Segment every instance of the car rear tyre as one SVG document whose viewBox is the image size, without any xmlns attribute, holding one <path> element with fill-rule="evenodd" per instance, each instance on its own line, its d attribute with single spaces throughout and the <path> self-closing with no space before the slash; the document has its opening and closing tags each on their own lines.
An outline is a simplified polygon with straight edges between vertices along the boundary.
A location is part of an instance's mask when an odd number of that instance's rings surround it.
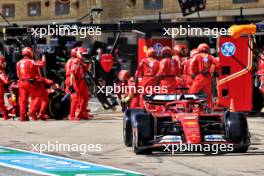
<svg viewBox="0 0 264 176">
<path fill-rule="evenodd" d="M 254 87 L 253 94 L 253 107 L 252 111 L 255 113 L 260 112 L 262 109 L 264 105 L 264 103 L 263 105 L 264 99 L 262 94 L 260 90 L 261 89 L 255 88 Z"/>
<path fill-rule="evenodd" d="M 153 124 L 153 117 L 147 114 L 137 114 L 133 122 L 133 133 L 132 148 L 135 154 L 151 154 L 153 149 L 149 148 L 150 141 L 153 140 L 154 135 Z"/>
<path fill-rule="evenodd" d="M 132 133 L 131 118 L 131 110 L 129 109 L 127 109 L 124 114 L 123 123 L 123 138 L 125 146 L 129 147 L 132 146 Z"/>
<path fill-rule="evenodd" d="M 144 113 L 144 110 L 140 109 L 128 109 L 124 112 L 123 125 L 123 139 L 125 146 L 130 147 L 132 146 L 132 120 L 136 114 L 139 114 Z"/>
<path fill-rule="evenodd" d="M 250 136 L 248 128 L 247 120 L 244 114 L 243 113 L 226 111 L 224 115 L 225 134 L 226 138 L 229 142 L 234 143 L 234 152 L 241 153 L 247 152 L 248 149 L 250 144 Z"/>
</svg>

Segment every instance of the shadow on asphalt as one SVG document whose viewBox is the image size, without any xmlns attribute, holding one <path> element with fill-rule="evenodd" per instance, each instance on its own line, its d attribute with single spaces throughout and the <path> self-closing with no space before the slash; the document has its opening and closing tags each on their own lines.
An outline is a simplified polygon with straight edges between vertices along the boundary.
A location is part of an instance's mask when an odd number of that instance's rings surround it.
<svg viewBox="0 0 264 176">
<path fill-rule="evenodd" d="M 251 118 L 252 117 L 259 117 L 264 118 L 264 112 L 260 112 L 258 113 L 249 113 L 245 114 L 248 115 L 246 116 Z"/>
<path fill-rule="evenodd" d="M 220 153 L 216 154 L 208 153 L 202 153 L 194 152 L 196 153 L 188 152 L 180 153 L 182 152 L 176 152 L 173 154 L 169 152 L 169 153 L 161 152 L 153 153 L 145 156 L 148 157 L 165 157 L 163 156 L 170 157 L 214 157 L 218 156 L 231 157 L 229 156 L 233 157 L 248 156 L 256 156 L 261 155 L 259 156 L 264 156 L 264 151 L 249 151 L 245 153 Z"/>
<path fill-rule="evenodd" d="M 167 151 L 157 150 L 159 149 L 154 150 L 152 154 L 145 155 L 145 156 L 150 157 L 164 157 L 162 156 L 171 157 L 201 157 L 205 156 L 208 157 L 213 156 L 211 157 L 219 156 L 223 156 L 227 157 L 232 156 L 251 156 L 256 155 L 254 156 L 260 155 L 264 156 L 264 151 L 259 149 L 259 148 L 255 146 L 251 146 L 247 152 L 245 153 L 224 152 L 220 152 L 216 154 L 215 154 L 211 152 L 178 152 L 172 153 L 172 151 Z M 256 144 L 259 145 L 261 144 Z"/>
</svg>

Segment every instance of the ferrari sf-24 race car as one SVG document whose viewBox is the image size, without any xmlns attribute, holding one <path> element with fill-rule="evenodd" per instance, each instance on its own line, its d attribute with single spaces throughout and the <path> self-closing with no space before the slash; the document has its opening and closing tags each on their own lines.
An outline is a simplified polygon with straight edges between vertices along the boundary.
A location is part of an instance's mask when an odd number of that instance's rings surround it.
<svg viewBox="0 0 264 176">
<path fill-rule="evenodd" d="M 124 142 L 127 147 L 131 147 L 136 154 L 150 154 L 154 150 L 162 148 L 167 144 L 202 144 L 200 145 L 209 144 L 233 144 L 233 152 L 245 152 L 248 150 L 250 143 L 250 134 L 248 128 L 247 120 L 244 114 L 239 112 L 231 112 L 226 108 L 219 108 L 212 110 L 208 108 L 205 96 L 201 95 L 185 95 L 145 95 L 145 110 L 141 109 L 126 109 L 123 121 L 123 134 Z"/>
</svg>

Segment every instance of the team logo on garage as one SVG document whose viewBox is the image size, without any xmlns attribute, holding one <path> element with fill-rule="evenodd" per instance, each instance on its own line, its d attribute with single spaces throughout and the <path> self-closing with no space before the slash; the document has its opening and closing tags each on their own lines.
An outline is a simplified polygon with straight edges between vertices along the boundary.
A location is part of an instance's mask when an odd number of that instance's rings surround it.
<svg viewBox="0 0 264 176">
<path fill-rule="evenodd" d="M 157 53 L 157 56 L 161 56 L 161 51 L 163 47 L 164 46 L 160 43 L 155 43 L 155 45 L 153 46 Z"/>
<path fill-rule="evenodd" d="M 233 56 L 235 54 L 236 50 L 236 49 L 235 45 L 231 42 L 226 42 L 222 45 L 221 50 L 222 54 L 227 57 Z"/>
</svg>

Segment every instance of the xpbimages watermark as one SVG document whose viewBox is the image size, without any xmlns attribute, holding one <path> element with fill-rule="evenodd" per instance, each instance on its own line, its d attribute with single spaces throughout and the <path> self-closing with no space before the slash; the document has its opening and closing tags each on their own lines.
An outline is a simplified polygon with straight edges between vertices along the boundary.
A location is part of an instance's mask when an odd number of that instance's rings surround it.
<svg viewBox="0 0 264 176">
<path fill-rule="evenodd" d="M 170 152 L 173 155 L 178 152 L 204 152 L 208 153 L 215 154 L 226 152 L 230 152 L 234 151 L 234 145 L 232 144 L 196 144 L 184 143 L 180 142 L 179 144 L 163 144 L 164 150 L 162 151 L 166 152 Z"/>
<path fill-rule="evenodd" d="M 100 144 L 70 144 L 60 143 L 57 141 L 53 142 L 49 141 L 47 143 L 39 144 L 31 144 L 32 150 L 30 151 L 35 152 L 41 153 L 46 152 L 78 152 L 82 155 L 84 155 L 90 152 L 101 152 L 102 150 L 102 145 Z"/>
<path fill-rule="evenodd" d="M 114 85 L 112 86 L 97 86 L 97 93 L 102 93 L 106 95 L 107 96 L 113 94 L 164 94 L 168 93 L 168 87 L 166 86 L 133 86 L 125 85 L 123 82 L 121 85 L 114 83 Z"/>
<path fill-rule="evenodd" d="M 220 28 L 204 28 L 192 27 L 189 25 L 186 27 L 182 25 L 181 25 L 177 28 L 163 28 L 164 32 L 163 35 L 166 36 L 170 36 L 173 38 L 175 38 L 181 36 L 212 36 L 212 38 L 218 38 L 219 35 L 230 35 L 233 33 L 232 29 Z"/>
<path fill-rule="evenodd" d="M 101 29 L 99 26 L 83 26 L 79 27 L 76 25 L 49 25 L 46 27 L 31 27 L 27 29 L 27 32 L 31 34 L 32 36 L 42 38 L 48 36 L 56 35 L 59 36 L 80 36 L 80 38 L 85 38 L 88 36 L 99 36 L 102 34 Z"/>
</svg>

